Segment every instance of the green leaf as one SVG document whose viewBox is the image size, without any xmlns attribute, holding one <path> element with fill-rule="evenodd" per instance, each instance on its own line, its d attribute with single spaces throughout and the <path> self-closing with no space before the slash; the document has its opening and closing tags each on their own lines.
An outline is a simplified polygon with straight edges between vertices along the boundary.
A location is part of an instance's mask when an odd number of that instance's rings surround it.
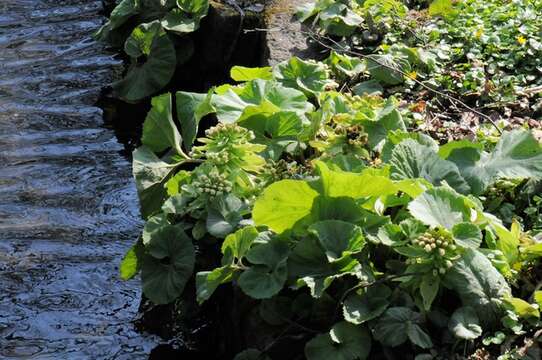
<svg viewBox="0 0 542 360">
<path fill-rule="evenodd" d="M 139 10 L 138 1 L 136 0 L 122 0 L 112 11 L 109 19 L 109 23 L 111 30 L 117 29 L 128 21 L 129 19 L 138 14 Z"/>
<path fill-rule="evenodd" d="M 181 126 L 185 149 L 189 152 L 197 135 L 199 123 L 202 118 L 207 115 L 215 112 L 215 110 L 211 103 L 212 97 L 212 90 L 207 94 L 201 94 L 180 91 L 176 93 L 176 103 L 177 117 Z"/>
<path fill-rule="evenodd" d="M 428 335 L 423 331 L 419 325 L 423 322 L 423 317 L 419 314 L 406 307 L 391 307 L 380 318 L 374 329 L 374 338 L 386 346 L 395 347 L 403 344 L 408 339 L 415 344 L 423 348 L 428 348 L 432 347 L 432 343 Z"/>
<path fill-rule="evenodd" d="M 258 79 L 269 80 L 273 78 L 272 67 L 260 67 L 252 68 L 240 66 L 233 66 L 230 70 L 230 77 L 234 80 L 240 82 L 244 82 Z"/>
<path fill-rule="evenodd" d="M 238 120 L 241 116 L 246 108 L 250 106 L 262 106 L 262 104 L 267 104 L 275 109 L 275 112 L 282 111 L 291 111 L 301 115 L 313 110 L 313 105 L 308 102 L 306 96 L 301 92 L 295 89 L 284 87 L 276 82 L 258 79 L 246 83 L 240 88 L 230 88 L 223 94 L 216 94 L 213 98 L 213 104 L 216 109 L 219 121 L 225 123 L 232 123 Z"/>
<path fill-rule="evenodd" d="M 335 83 L 329 79 L 329 72 L 326 66 L 322 63 L 311 60 L 304 61 L 296 57 L 290 58 L 290 59 L 280 63 L 275 66 L 273 72 L 274 78 L 285 87 L 294 88 L 302 91 L 308 96 L 315 95 L 325 90 L 329 86 Z"/>
<path fill-rule="evenodd" d="M 172 9 L 162 20 L 162 25 L 166 29 L 181 35 L 195 31 L 199 28 L 201 20 L 207 15 L 209 7 L 209 0 L 178 0 L 177 3 L 178 8 Z"/>
<path fill-rule="evenodd" d="M 365 240 L 361 230 L 358 226 L 343 221 L 335 220 L 328 220 L 315 223 L 309 227 L 309 231 L 313 233 L 319 240 L 326 253 L 327 259 L 331 262 L 345 256 L 360 252 L 365 244 Z"/>
<path fill-rule="evenodd" d="M 152 107 L 147 116 L 143 125 L 142 140 L 142 144 L 146 146 L 154 152 L 158 153 L 172 147 L 178 154 L 182 153 L 181 146 L 182 139 L 177 129 L 172 117 L 172 107 L 171 94 L 167 93 L 153 98 L 151 102 Z"/>
<path fill-rule="evenodd" d="M 376 197 L 395 194 L 397 190 L 392 181 L 384 176 L 373 175 L 369 173 L 365 173 L 359 174 L 340 171 L 332 171 L 323 161 L 316 161 L 315 166 L 320 176 L 319 187 L 319 191 L 324 195 L 330 197 L 350 197 L 356 199 L 366 197 Z"/>
<path fill-rule="evenodd" d="M 170 164 L 165 162 L 160 159 L 147 147 L 141 146 L 134 151 L 133 156 L 133 172 L 139 197 L 142 215 L 145 219 L 155 213 L 160 211 L 163 203 L 167 198 L 167 193 L 165 184 L 173 174 L 177 164 Z"/>
<path fill-rule="evenodd" d="M 474 142 L 469 140 L 459 140 L 457 141 L 451 141 L 441 146 L 438 151 L 439 156 L 443 159 L 447 159 L 452 153 L 455 149 L 459 149 L 472 148 L 476 150 L 483 150 L 483 143 Z"/>
<path fill-rule="evenodd" d="M 351 275 L 358 278 L 363 277 L 361 266 L 359 262 L 348 256 L 332 263 L 328 262 L 325 252 L 318 240 L 313 237 L 306 237 L 297 243 L 288 259 L 288 270 L 289 276 L 295 280 L 301 285 L 306 284 L 310 289 L 312 296 L 317 298 L 322 296 L 325 290 L 331 285 L 334 280 L 346 275 Z"/>
<path fill-rule="evenodd" d="M 384 93 L 384 89 L 378 80 L 372 79 L 370 80 L 364 81 L 357 84 L 353 87 L 352 92 L 357 95 L 362 96 L 380 96 Z"/>
<path fill-rule="evenodd" d="M 456 244 L 462 247 L 475 249 L 481 246 L 482 239 L 482 235 L 481 231 L 478 226 L 471 223 L 460 223 L 453 226 L 452 231 L 452 235 L 454 239 Z"/>
<path fill-rule="evenodd" d="M 472 249 L 467 249 L 463 254 L 461 258 L 455 262 L 453 267 L 449 270 L 444 279 L 444 285 L 449 288 L 453 289 L 457 292 L 464 306 L 470 306 L 474 308 L 483 324 L 488 325 L 495 324 L 499 317 L 501 300 L 505 295 L 509 295 L 511 292 L 510 288 L 504 278 L 484 255 L 477 251 Z"/>
<path fill-rule="evenodd" d="M 143 260 L 141 270 L 141 275 L 143 292 L 150 300 L 156 304 L 165 304 L 171 302 L 181 295 L 188 280 L 191 276 L 194 268 L 195 260 L 195 251 L 191 241 L 186 235 L 183 230 L 176 226 L 165 226 L 158 230 L 152 234 L 150 243 L 146 247 L 148 253 Z"/>
<path fill-rule="evenodd" d="M 474 194 L 481 194 L 490 185 L 500 178 L 520 179 L 525 178 L 535 178 L 537 179 L 542 177 L 542 145 L 538 142 L 530 131 L 522 130 L 505 131 L 494 149 L 491 153 L 482 152 L 478 149 L 467 146 L 460 148 L 453 149 L 447 159 L 453 161 L 458 167 L 463 177 L 467 180 L 471 187 Z"/>
<path fill-rule="evenodd" d="M 258 237 L 259 233 L 255 227 L 251 226 L 248 226 L 238 230 L 233 234 L 228 235 L 222 244 L 221 251 L 225 258 L 233 260 L 234 259 L 241 260 L 246 254 L 250 248 L 255 239 Z"/>
<path fill-rule="evenodd" d="M 308 342 L 305 347 L 305 355 L 308 360 L 363 360 L 368 358 L 371 350 L 371 335 L 365 327 L 357 326 L 344 321 L 336 324 L 333 327 L 328 333 L 318 335 Z"/>
<path fill-rule="evenodd" d="M 250 249 L 246 254 L 246 258 L 254 265 L 240 275 L 238 282 L 241 289 L 244 293 L 256 299 L 264 299 L 269 298 L 277 294 L 282 288 L 287 278 L 287 260 L 289 252 L 289 248 L 286 243 L 276 238 L 274 238 L 266 243 L 258 244 Z"/>
<path fill-rule="evenodd" d="M 201 20 L 207 15 L 209 7 L 209 0 L 177 0 L 177 4 L 178 8 L 173 9 L 164 16 L 161 23 L 164 28 L 177 34 L 182 35 L 196 31 L 199 28 Z"/>
<path fill-rule="evenodd" d="M 235 230 L 243 219 L 242 214 L 246 209 L 246 205 L 238 198 L 231 194 L 224 197 L 216 198 L 214 202 L 208 206 L 208 212 L 206 222 L 206 226 L 207 230 L 211 235 L 222 239 Z"/>
<path fill-rule="evenodd" d="M 438 187 L 426 191 L 414 200 L 408 205 L 408 209 L 415 218 L 423 223 L 432 227 L 443 227 L 451 230 L 457 224 L 469 221 L 470 217 L 470 209 L 468 205 L 468 199 L 454 191 L 453 189 L 445 187 Z"/>
<path fill-rule="evenodd" d="M 411 139 L 407 139 L 396 145 L 393 150 L 389 162 L 391 166 L 391 178 L 395 180 L 423 178 L 436 186 L 446 183 L 457 191 L 463 193 L 469 193 L 470 187 L 460 173 L 458 168 L 453 162 L 445 160 L 439 157 L 432 147 L 423 145 L 416 141 Z"/>
<path fill-rule="evenodd" d="M 391 295 L 391 291 L 387 286 L 376 284 L 377 285 L 370 286 L 364 294 L 359 294 L 355 293 L 348 296 L 345 300 L 343 306 L 343 315 L 346 321 L 358 325 L 368 321 L 374 319 L 383 314 L 390 303 L 388 299 Z"/>
<path fill-rule="evenodd" d="M 451 317 L 448 326 L 449 330 L 458 338 L 466 340 L 473 340 L 481 336 L 483 331 L 479 323 L 479 320 L 475 310 L 471 307 L 467 306 L 466 307 L 462 307 L 456 310 Z"/>
<path fill-rule="evenodd" d="M 420 293 L 422 297 L 424 309 L 427 311 L 429 311 L 433 302 L 435 298 L 438 293 L 440 285 L 440 279 L 438 276 L 434 276 L 431 274 L 423 276 L 420 286 Z"/>
<path fill-rule="evenodd" d="M 117 94 L 123 99 L 129 102 L 133 102 L 138 101 L 155 93 L 165 87 L 169 82 L 173 76 L 176 66 L 176 56 L 174 47 L 168 36 L 158 21 L 155 21 L 150 23 L 142 24 L 135 28 L 130 37 L 126 40 L 125 49 L 126 53 L 130 55 L 132 61 L 126 77 L 112 85 Z"/>
<path fill-rule="evenodd" d="M 140 270 L 141 264 L 139 260 L 142 256 L 143 247 L 140 241 L 139 241 L 130 248 L 123 258 L 120 265 L 120 276 L 122 280 L 128 280 L 134 277 Z"/>
<path fill-rule="evenodd" d="M 198 272 L 196 275 L 196 294 L 198 303 L 201 304 L 210 298 L 219 285 L 229 282 L 232 278 L 234 270 L 228 265 L 210 271 Z"/>
<path fill-rule="evenodd" d="M 452 15 L 456 13 L 456 11 L 453 4 L 454 4 L 453 0 L 435 0 L 431 2 L 431 3 L 428 10 L 430 16 L 441 16 L 446 17 Z"/>
<path fill-rule="evenodd" d="M 367 56 L 367 68 L 373 79 L 377 80 L 384 85 L 398 85 L 404 82 L 404 78 L 403 73 L 409 70 L 405 68 L 405 64 L 391 54 L 387 54 L 375 55 L 377 54 Z"/>
<path fill-rule="evenodd" d="M 356 223 L 361 221 L 364 215 L 361 209 L 354 199 L 347 197 L 334 197 L 318 196 L 314 201 L 313 206 L 311 209 L 311 217 L 306 219 L 307 224 L 318 221 L 325 220 L 341 220 L 345 222 Z M 299 225 L 298 230 L 304 229 Z"/>
<path fill-rule="evenodd" d="M 338 53 L 332 50 L 329 56 L 325 61 L 326 64 L 331 67 L 334 74 L 339 77 L 348 79 L 353 78 L 366 70 L 366 62 L 361 59 L 357 57 L 353 57 L 343 54 Z"/>
<path fill-rule="evenodd" d="M 542 290 L 536 290 L 533 295 L 534 299 L 539 306 L 540 307 L 542 307 Z"/>
<path fill-rule="evenodd" d="M 239 125 L 253 131 L 255 135 L 254 142 L 266 145 L 266 150 L 262 153 L 274 160 L 278 160 L 286 147 L 290 144 L 298 141 L 298 135 L 302 132 L 303 126 L 302 119 L 294 112 L 280 111 L 272 114 L 261 112 L 259 107 L 254 115 L 246 116 L 247 110 L 245 110 L 245 115 L 243 119 L 239 121 Z"/>
<path fill-rule="evenodd" d="M 279 234 L 285 231 L 293 228 L 296 223 L 310 214 L 314 199 L 319 195 L 306 181 L 292 180 L 282 180 L 267 187 L 256 201 L 254 205 L 253 214 L 253 219 L 257 227 L 264 225 Z"/>
<path fill-rule="evenodd" d="M 360 122 L 364 130 L 368 135 L 369 146 L 375 150 L 381 147 L 382 143 L 387 137 L 390 131 L 396 130 L 407 131 L 400 112 L 396 108 L 392 100 L 389 98 L 384 107 L 380 112 L 375 120 L 371 120 L 367 119 Z"/>
<path fill-rule="evenodd" d="M 504 301 L 514 312 L 516 314 L 520 317 L 526 319 L 540 319 L 540 312 L 537 305 L 530 304 L 530 303 L 520 298 L 510 297 L 505 297 Z"/>
<path fill-rule="evenodd" d="M 165 226 L 170 225 L 166 214 L 161 213 L 151 217 L 146 221 L 143 229 L 142 236 L 142 242 L 144 246 L 150 243 L 152 234 L 158 230 Z"/>
</svg>

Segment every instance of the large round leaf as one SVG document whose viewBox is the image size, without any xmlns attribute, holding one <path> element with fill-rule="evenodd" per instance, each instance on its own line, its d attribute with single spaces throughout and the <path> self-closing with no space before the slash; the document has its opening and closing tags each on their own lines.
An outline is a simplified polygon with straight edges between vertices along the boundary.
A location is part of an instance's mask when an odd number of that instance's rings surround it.
<svg viewBox="0 0 542 360">
<path fill-rule="evenodd" d="M 176 56 L 175 49 L 167 34 L 162 27 L 159 21 L 142 24 L 135 28 L 125 44 L 125 50 L 127 54 L 131 56 L 132 63 L 125 78 L 113 84 L 113 87 L 120 97 L 125 100 L 131 102 L 138 101 L 155 93 L 160 90 L 168 84 L 174 74 L 176 62 Z"/>
<path fill-rule="evenodd" d="M 368 358 L 371 348 L 371 337 L 366 328 L 354 325 L 344 321 L 335 324 L 329 333 L 318 335 L 308 342 L 305 347 L 305 355 L 308 360 L 362 360 Z"/>
<path fill-rule="evenodd" d="M 479 323 L 478 317 L 474 308 L 466 306 L 468 307 L 462 307 L 456 310 L 453 314 L 448 325 L 451 332 L 458 338 L 468 340 L 472 340 L 477 338 L 482 335 L 482 329 Z"/>
<path fill-rule="evenodd" d="M 144 294 L 152 301 L 157 304 L 165 304 L 171 302 L 181 295 L 188 280 L 192 274 L 195 262 L 195 251 L 191 240 L 180 227 L 168 225 L 152 233 L 150 241 L 146 246 L 147 253 L 144 258 L 142 265 L 142 274 L 141 272 L 143 290 Z"/>
</svg>

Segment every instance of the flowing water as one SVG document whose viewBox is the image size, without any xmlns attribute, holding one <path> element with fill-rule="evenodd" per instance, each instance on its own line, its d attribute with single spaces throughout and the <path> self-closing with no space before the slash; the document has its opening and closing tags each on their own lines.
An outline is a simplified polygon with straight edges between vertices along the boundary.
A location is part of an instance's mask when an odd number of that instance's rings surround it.
<svg viewBox="0 0 542 360">
<path fill-rule="evenodd" d="M 86 0 L 0 0 L 0 358 L 51 359 L 144 359 L 156 343 L 155 338 L 137 333 L 131 322 L 136 315 L 140 296 L 138 282 L 120 282 L 117 275 L 119 259 L 137 236 L 140 228 L 137 200 L 129 163 L 121 154 L 122 146 L 118 143 L 112 130 L 104 127 L 101 110 L 95 106 L 102 86 L 110 82 L 122 65 L 89 36 L 102 22 L 100 1 Z"/>
</svg>

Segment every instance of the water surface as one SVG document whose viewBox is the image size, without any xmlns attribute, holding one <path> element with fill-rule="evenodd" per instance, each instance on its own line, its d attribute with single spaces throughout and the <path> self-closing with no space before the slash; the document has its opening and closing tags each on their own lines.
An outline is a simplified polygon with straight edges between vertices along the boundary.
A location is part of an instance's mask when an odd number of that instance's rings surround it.
<svg viewBox="0 0 542 360">
<path fill-rule="evenodd" d="M 155 338 L 137 333 L 131 324 L 137 312 L 140 295 L 138 282 L 121 282 L 118 278 L 118 260 L 137 236 L 140 228 L 137 200 L 129 163 L 120 153 L 122 149 L 113 132 L 103 126 L 102 111 L 95 106 L 102 87 L 117 75 L 122 64 L 89 36 L 102 22 L 100 1 L 68 0 L 0 0 L 0 358 L 51 359 L 144 359 L 156 343 Z"/>
</svg>

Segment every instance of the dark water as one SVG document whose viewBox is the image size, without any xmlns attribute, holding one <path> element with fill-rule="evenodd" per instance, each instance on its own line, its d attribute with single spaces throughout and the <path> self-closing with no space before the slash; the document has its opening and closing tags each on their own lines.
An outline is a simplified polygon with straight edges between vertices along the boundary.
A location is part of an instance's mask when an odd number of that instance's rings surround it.
<svg viewBox="0 0 542 360">
<path fill-rule="evenodd" d="M 157 342 L 155 338 L 136 333 L 131 322 L 136 314 L 140 296 L 137 282 L 120 282 L 117 277 L 119 259 L 137 236 L 140 226 L 136 196 L 129 162 L 119 153 L 122 149 L 112 130 L 104 128 L 101 110 L 95 106 L 102 86 L 118 73 L 121 64 L 91 39 L 90 34 L 102 23 L 100 2 L 87 0 L 0 0 L 0 358 L 51 359 L 144 359 Z"/>
</svg>

